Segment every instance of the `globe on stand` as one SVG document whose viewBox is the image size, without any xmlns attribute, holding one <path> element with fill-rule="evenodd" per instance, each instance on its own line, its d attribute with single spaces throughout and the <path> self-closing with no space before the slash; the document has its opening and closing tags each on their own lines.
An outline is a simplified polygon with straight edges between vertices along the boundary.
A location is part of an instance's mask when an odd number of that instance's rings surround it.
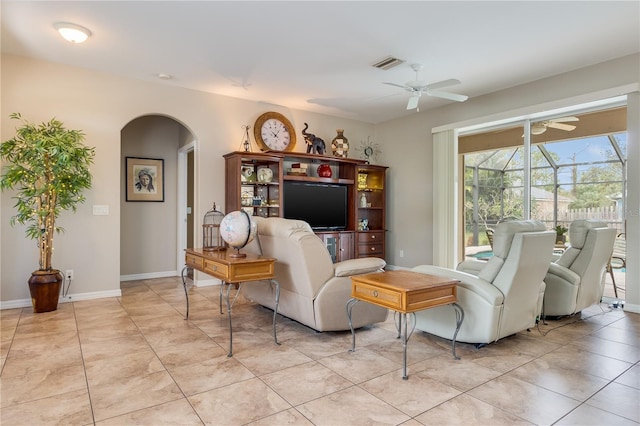
<svg viewBox="0 0 640 426">
<path fill-rule="evenodd" d="M 224 217 L 220 223 L 220 235 L 236 252 L 230 255 L 230 257 L 241 258 L 246 257 L 246 253 L 241 253 L 240 250 L 253 240 L 257 233 L 257 224 L 251 220 L 251 216 L 244 210 L 230 212 Z"/>
</svg>

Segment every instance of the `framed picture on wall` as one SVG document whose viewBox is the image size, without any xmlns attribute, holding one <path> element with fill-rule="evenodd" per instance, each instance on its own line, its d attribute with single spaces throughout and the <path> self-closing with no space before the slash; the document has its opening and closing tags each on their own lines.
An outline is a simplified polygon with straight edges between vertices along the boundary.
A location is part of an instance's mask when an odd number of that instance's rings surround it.
<svg viewBox="0 0 640 426">
<path fill-rule="evenodd" d="M 164 159 L 158 159 L 131 157 L 126 157 L 126 201 L 157 202 L 164 202 Z"/>
</svg>

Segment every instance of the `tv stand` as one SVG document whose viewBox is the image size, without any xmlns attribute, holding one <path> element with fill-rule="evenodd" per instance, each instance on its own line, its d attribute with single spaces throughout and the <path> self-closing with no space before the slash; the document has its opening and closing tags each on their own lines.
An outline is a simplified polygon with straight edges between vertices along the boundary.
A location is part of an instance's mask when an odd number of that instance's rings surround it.
<svg viewBox="0 0 640 426">
<path fill-rule="evenodd" d="M 344 185 L 347 189 L 347 225 L 345 230 L 315 231 L 318 236 L 323 239 L 335 262 L 358 257 L 376 257 L 385 258 L 385 230 L 386 190 L 385 177 L 387 167 L 367 164 L 364 160 L 291 152 L 249 152 L 235 151 L 225 155 L 225 209 L 227 213 L 242 209 L 254 216 L 271 217 L 284 217 L 283 193 L 286 181 L 293 181 Z M 317 169 L 321 165 L 327 165 L 331 170 L 331 176 L 320 176 Z"/>
</svg>

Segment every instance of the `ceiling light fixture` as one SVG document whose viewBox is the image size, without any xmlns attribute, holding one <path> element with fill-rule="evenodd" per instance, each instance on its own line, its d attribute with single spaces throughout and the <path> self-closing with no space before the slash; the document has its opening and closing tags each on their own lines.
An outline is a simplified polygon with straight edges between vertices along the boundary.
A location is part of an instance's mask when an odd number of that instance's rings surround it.
<svg viewBox="0 0 640 426">
<path fill-rule="evenodd" d="M 90 35 L 92 34 L 90 30 L 81 26 L 74 24 L 62 22 L 58 23 L 55 23 L 54 26 L 64 39 L 72 43 L 81 43 L 87 40 Z"/>
</svg>

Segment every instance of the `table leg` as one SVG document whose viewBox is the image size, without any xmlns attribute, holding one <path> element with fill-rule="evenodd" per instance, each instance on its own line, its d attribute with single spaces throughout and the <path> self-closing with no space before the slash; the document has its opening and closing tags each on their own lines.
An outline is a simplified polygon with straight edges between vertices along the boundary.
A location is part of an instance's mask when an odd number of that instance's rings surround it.
<svg viewBox="0 0 640 426">
<path fill-rule="evenodd" d="M 413 325 L 410 332 L 408 332 L 408 324 L 407 313 L 400 313 L 399 327 L 401 328 L 404 321 L 404 329 L 402 334 L 403 356 L 403 380 L 408 380 L 407 367 L 407 352 L 408 342 L 413 333 L 415 329 L 416 324 L 415 313 L 411 313 L 413 320 Z"/>
<path fill-rule="evenodd" d="M 351 298 L 347 301 L 346 306 L 346 310 L 349 324 L 352 335 L 352 346 L 350 350 L 350 352 L 354 352 L 355 350 L 355 331 L 353 327 L 352 320 L 352 310 L 353 306 L 360 300 L 353 298 Z"/>
<path fill-rule="evenodd" d="M 271 282 L 275 283 L 276 288 L 275 303 L 275 307 L 273 315 L 273 332 L 274 340 L 277 345 L 281 345 L 280 344 L 277 339 L 276 322 L 279 304 L 280 290 L 280 285 L 278 281 L 272 278 Z"/>
<path fill-rule="evenodd" d="M 232 306 L 230 302 L 230 298 L 231 284 L 223 281 L 223 285 L 227 286 L 226 298 L 226 302 L 228 314 L 229 326 L 229 338 L 230 336 L 229 344 L 229 348 L 228 357 L 232 357 L 233 353 L 232 352 L 233 340 L 232 333 L 233 335 L 232 326 Z"/>
<path fill-rule="evenodd" d="M 458 360 L 461 358 L 456 355 L 455 349 L 456 338 L 460 328 L 464 319 L 464 311 L 461 306 L 456 303 L 452 303 L 452 307 L 453 306 L 456 313 L 456 329 L 453 336 L 452 343 L 452 352 L 454 359 Z"/>
<path fill-rule="evenodd" d="M 225 283 L 226 282 L 222 281 L 220 286 L 219 297 L 219 308 L 220 314 L 223 314 L 222 305 L 223 293 L 223 289 L 225 285 Z"/>
<path fill-rule="evenodd" d="M 397 336 L 395 337 L 399 339 L 401 336 L 401 330 L 402 322 L 402 318 L 400 313 L 396 311 L 394 311 L 394 322 L 397 332 Z"/>
<path fill-rule="evenodd" d="M 185 320 L 187 320 L 189 316 L 189 300 L 186 281 L 186 274 L 188 270 L 188 266 L 186 266 L 182 269 L 181 274 L 181 276 L 183 284 L 183 288 L 185 293 L 186 303 L 186 313 Z"/>
</svg>

